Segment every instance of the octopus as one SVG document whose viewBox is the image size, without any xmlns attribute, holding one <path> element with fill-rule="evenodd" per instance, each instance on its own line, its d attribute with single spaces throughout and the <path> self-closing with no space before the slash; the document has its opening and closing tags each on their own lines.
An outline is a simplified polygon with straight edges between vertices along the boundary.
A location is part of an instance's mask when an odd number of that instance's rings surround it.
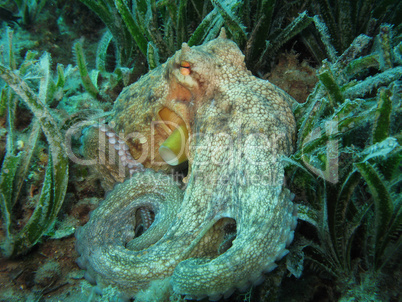
<svg viewBox="0 0 402 302">
<path fill-rule="evenodd" d="M 155 282 L 166 281 L 174 293 L 182 295 L 187 299 L 202 299 L 207 297 L 213 301 L 230 296 L 236 289 L 243 290 L 262 282 L 265 274 L 276 268 L 276 262 L 289 253 L 287 248 L 292 241 L 297 221 L 297 215 L 291 192 L 284 187 L 284 166 L 282 158 L 291 154 L 295 140 L 295 119 L 292 112 L 293 99 L 283 91 L 267 81 L 255 77 L 247 70 L 242 52 L 234 42 L 228 39 L 223 29 L 218 38 L 199 46 L 190 47 L 186 44 L 164 63 L 124 89 L 116 101 L 109 117 L 104 123 L 87 128 L 82 138 L 84 156 L 96 160 L 96 168 L 104 177 L 106 186 L 112 188 L 98 207 L 91 213 L 89 222 L 78 230 L 76 248 L 80 256 L 76 261 L 86 272 L 86 278 L 102 289 L 110 285 L 117 288 L 123 297 L 129 299 L 146 290 Z M 188 162 L 187 176 L 181 180 L 174 179 L 173 173 Z"/>
</svg>

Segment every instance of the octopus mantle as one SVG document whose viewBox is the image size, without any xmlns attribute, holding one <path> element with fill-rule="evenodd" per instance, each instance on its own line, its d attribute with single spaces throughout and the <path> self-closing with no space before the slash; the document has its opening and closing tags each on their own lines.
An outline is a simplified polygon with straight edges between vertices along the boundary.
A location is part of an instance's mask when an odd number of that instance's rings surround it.
<svg viewBox="0 0 402 302">
<path fill-rule="evenodd" d="M 174 292 L 197 300 L 207 296 L 213 301 L 229 295 L 237 288 L 242 289 L 260 282 L 264 274 L 276 267 L 275 261 L 287 254 L 287 246 L 291 243 L 297 219 L 290 192 L 283 187 L 284 170 L 281 157 L 291 154 L 295 136 L 295 121 L 291 109 L 293 100 L 284 92 L 269 82 L 254 77 L 246 68 L 243 55 L 235 43 L 227 39 L 223 31 L 218 38 L 203 45 L 189 48 L 186 44 L 164 64 L 155 69 L 124 90 L 117 99 L 109 123 L 88 129 L 83 137 L 83 154 L 89 157 L 96 155 L 97 168 L 105 178 L 105 185 L 121 182 L 110 191 L 103 202 L 91 215 L 90 221 L 76 232 L 78 264 L 86 270 L 87 279 L 97 283 L 101 288 L 110 285 L 117 287 L 126 297 L 133 297 L 141 290 L 146 290 L 152 281 L 168 278 Z M 164 163 L 161 146 L 174 149 L 175 143 L 183 145 L 189 168 L 184 191 L 167 174 L 173 168 Z M 177 142 L 171 142 L 177 128 L 185 132 Z M 128 172 L 132 176 L 123 182 Z"/>
</svg>

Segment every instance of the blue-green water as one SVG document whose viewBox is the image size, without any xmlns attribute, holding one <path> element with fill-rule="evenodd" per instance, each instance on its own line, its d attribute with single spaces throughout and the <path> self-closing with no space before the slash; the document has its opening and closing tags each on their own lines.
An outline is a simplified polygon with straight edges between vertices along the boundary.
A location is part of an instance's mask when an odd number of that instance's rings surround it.
<svg viewBox="0 0 402 302">
<path fill-rule="evenodd" d="M 137 288 L 136 301 L 182 301 L 186 297 L 234 301 L 400 301 L 401 211 L 401 149 L 402 4 L 398 1 L 183 1 L 9 1 L 0 1 L 0 159 L 2 164 L 0 177 L 1 231 L 0 301 L 112 301 L 135 299 L 122 285 L 118 265 L 107 273 L 89 264 L 76 263 L 82 252 L 75 250 L 75 232 L 89 221 L 91 212 L 99 206 L 107 192 L 119 192 L 114 183 L 134 174 L 128 157 L 144 166 L 169 175 L 188 196 L 195 181 L 199 150 L 188 148 L 187 161 L 176 167 L 151 163 L 159 154 L 158 148 L 172 132 L 185 121 L 189 139 L 182 143 L 188 146 L 210 130 L 199 121 L 217 108 L 224 108 L 212 125 L 212 139 L 205 147 L 213 152 L 206 169 L 214 165 L 232 170 L 230 175 L 218 174 L 218 181 L 230 186 L 230 191 L 214 191 L 212 174 L 205 182 L 205 196 L 214 192 L 208 205 L 221 215 L 210 232 L 217 237 L 211 239 L 205 234 L 192 241 L 192 252 L 177 251 L 178 260 L 169 259 L 163 264 L 175 263 L 173 269 L 166 268 L 166 277 L 133 279 L 131 286 Z M 269 154 L 259 162 L 269 161 L 277 146 L 285 144 L 279 128 L 269 139 L 269 147 L 252 143 L 254 138 L 271 130 L 260 126 L 280 111 L 274 106 L 262 115 L 264 120 L 232 118 L 243 99 L 252 99 L 258 89 L 239 78 L 233 87 L 219 76 L 222 68 L 233 76 L 243 61 L 249 73 L 279 87 L 294 98 L 289 104 L 294 116 L 296 137 L 288 139 L 294 151 L 277 159 L 285 172 L 279 184 L 299 210 L 293 242 L 281 251 L 282 257 L 263 271 L 245 261 L 252 254 L 265 255 L 265 245 L 249 248 L 246 243 L 241 247 L 243 258 L 230 258 L 231 253 L 244 236 L 242 230 L 251 228 L 249 243 L 256 234 L 266 241 L 270 228 L 264 229 L 274 214 L 263 207 L 265 200 L 245 212 L 240 192 L 245 188 L 255 192 L 270 185 L 263 174 L 242 183 L 243 172 L 252 170 L 254 162 L 240 169 L 236 157 L 229 164 L 216 161 L 220 154 Z M 219 280 L 211 280 L 198 292 L 181 292 L 175 284 L 175 267 L 190 258 L 203 264 L 227 258 L 230 274 L 216 272 Z M 226 36 L 237 44 L 245 58 L 218 61 L 227 54 L 207 50 L 193 61 L 179 60 L 171 65 L 162 65 L 179 50 L 207 43 L 219 35 L 224 27 Z M 139 206 L 133 225 L 128 228 L 135 238 L 147 238 L 161 222 L 152 196 L 149 209 Z M 141 114 L 159 101 L 155 90 L 168 81 L 164 111 L 158 109 L 142 120 Z M 133 101 L 120 93 L 152 70 L 151 79 L 145 89 L 127 88 Z M 94 126 L 108 140 L 85 141 Z M 254 130 L 242 145 L 232 144 L 248 126 Z M 250 89 L 242 98 L 230 96 L 242 84 Z M 177 101 L 191 108 L 187 117 L 173 105 Z M 144 254 L 161 245 L 160 238 L 148 246 L 139 248 Z M 102 163 L 102 146 L 106 146 L 106 155 L 116 151 L 115 158 Z M 251 220 L 231 218 L 227 205 Z M 201 282 L 201 276 L 187 279 L 189 288 Z M 253 225 L 260 213 L 266 213 L 265 222 Z M 216 282 L 229 285 L 216 291 L 210 289 Z M 204 220 L 194 207 L 192 221 Z M 172 219 L 180 219 L 180 213 L 193 210 L 179 208 Z M 240 125 L 236 135 L 229 131 L 236 122 Z M 241 283 L 236 281 L 238 271 L 245 272 Z M 95 251 L 85 261 L 98 261 Z M 123 244 L 128 254 L 137 248 Z M 151 81 L 161 69 L 164 76 Z M 147 263 L 151 275 L 156 264 Z M 272 94 L 262 104 L 272 104 Z M 197 240 L 213 243 L 197 246 Z M 277 116 L 283 126 L 284 112 Z M 224 136 L 230 143 L 219 144 Z M 202 266 L 193 265 L 192 274 Z M 98 242 L 88 242 L 89 250 Z M 150 194 L 163 194 L 155 188 Z M 147 130 L 156 122 L 161 126 Z M 284 245 L 293 240 L 282 238 Z M 230 95 L 228 102 L 222 95 Z"/>
</svg>

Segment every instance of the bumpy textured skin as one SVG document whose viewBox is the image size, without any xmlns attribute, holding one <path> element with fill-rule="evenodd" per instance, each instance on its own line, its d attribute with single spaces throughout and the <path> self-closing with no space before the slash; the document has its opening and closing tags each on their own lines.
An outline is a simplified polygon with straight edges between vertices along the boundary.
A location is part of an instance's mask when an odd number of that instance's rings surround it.
<svg viewBox="0 0 402 302">
<path fill-rule="evenodd" d="M 274 269 L 275 261 L 287 254 L 286 246 L 292 241 L 297 218 L 289 191 L 283 187 L 284 171 L 281 156 L 290 154 L 295 137 L 295 121 L 291 109 L 293 100 L 280 89 L 268 82 L 254 77 L 246 68 L 243 55 L 236 44 L 222 36 L 201 46 L 190 48 L 186 45 L 164 64 L 151 72 L 123 91 L 116 103 L 111 121 L 118 133 L 141 132 L 150 142 L 153 135 L 156 148 L 162 143 L 169 133 L 149 131 L 150 122 L 157 120 L 157 113 L 165 105 L 182 118 L 188 128 L 190 135 L 188 182 L 182 200 L 175 183 L 159 185 L 152 189 L 131 184 L 139 181 L 146 175 L 158 175 L 163 172 L 136 172 L 132 179 L 116 187 L 93 214 L 88 224 L 79 230 L 77 237 L 78 251 L 81 255 L 79 262 L 100 285 L 114 284 L 130 297 L 140 289 L 145 289 L 151 281 L 171 276 L 171 283 L 174 291 L 197 299 L 207 296 L 213 300 L 230 295 L 235 288 L 243 289 L 260 281 L 263 273 Z M 131 238 L 122 231 L 114 231 L 115 226 L 110 221 L 124 221 L 116 227 L 123 229 L 128 220 L 119 218 L 126 206 L 133 211 L 142 201 L 154 206 L 157 218 L 149 230 L 135 240 L 142 240 L 139 251 L 134 242 L 125 245 Z M 236 221 L 235 238 L 227 248 L 220 248 L 225 244 L 225 229 L 232 221 Z M 190 71 L 188 75 L 180 73 L 180 62 L 190 63 Z M 156 236 L 151 235 L 160 222 L 168 220 Z M 164 216 L 165 212 L 157 210 L 163 205 L 170 209 L 173 216 Z M 152 163 L 152 156 L 148 156 L 144 162 L 145 167 L 155 168 Z M 88 147 L 86 151 L 89 155 L 94 148 Z M 128 142 L 131 151 L 135 144 Z M 159 195 L 170 195 L 160 200 Z M 122 235 L 126 239 L 115 238 Z"/>
</svg>

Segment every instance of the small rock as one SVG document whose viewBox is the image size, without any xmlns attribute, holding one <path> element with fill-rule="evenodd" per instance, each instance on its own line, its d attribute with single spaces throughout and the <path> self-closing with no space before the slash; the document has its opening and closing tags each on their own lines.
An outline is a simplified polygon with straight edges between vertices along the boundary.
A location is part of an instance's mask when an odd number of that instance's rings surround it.
<svg viewBox="0 0 402 302">
<path fill-rule="evenodd" d="M 41 287 L 46 287 L 51 285 L 58 281 L 61 275 L 61 270 L 60 266 L 57 262 L 53 261 L 48 261 L 50 262 L 47 262 L 41 266 L 39 268 L 36 272 L 35 276 L 34 281 L 35 284 Z"/>
</svg>

